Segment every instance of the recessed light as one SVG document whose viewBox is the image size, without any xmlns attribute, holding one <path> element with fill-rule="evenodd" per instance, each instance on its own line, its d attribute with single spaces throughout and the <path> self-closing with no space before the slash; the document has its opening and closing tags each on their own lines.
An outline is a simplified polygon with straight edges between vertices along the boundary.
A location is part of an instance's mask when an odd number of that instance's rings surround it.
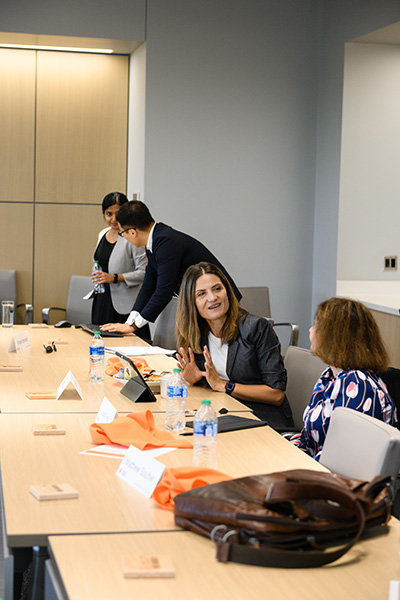
<svg viewBox="0 0 400 600">
<path fill-rule="evenodd" d="M 64 51 L 69 52 L 82 52 L 111 54 L 114 51 L 111 49 L 87 48 L 70 47 L 66 46 L 53 46 L 35 45 L 13 44 L 8 44 L 0 43 L 0 47 L 7 48 L 19 49 L 40 50 Z"/>
</svg>

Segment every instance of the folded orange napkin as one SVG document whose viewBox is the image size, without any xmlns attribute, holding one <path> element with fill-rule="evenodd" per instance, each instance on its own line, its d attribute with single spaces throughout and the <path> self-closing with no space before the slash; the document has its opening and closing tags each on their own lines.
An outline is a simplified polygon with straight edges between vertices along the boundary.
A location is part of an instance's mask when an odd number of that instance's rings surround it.
<svg viewBox="0 0 400 600">
<path fill-rule="evenodd" d="M 182 448 L 193 448 L 192 443 L 185 438 L 176 437 L 168 431 L 155 428 L 154 416 L 150 410 L 147 410 L 120 417 L 109 423 L 94 423 L 90 425 L 90 433 L 93 444 L 118 444 L 126 446 L 132 445 L 141 450 L 151 448 L 165 447 Z"/>
<path fill-rule="evenodd" d="M 161 506 L 166 509 L 173 510 L 174 504 L 173 498 L 180 493 L 202 486 L 232 479 L 232 477 L 213 469 L 194 467 L 181 467 L 177 468 L 166 468 L 160 481 L 154 490 L 152 498 Z"/>
<path fill-rule="evenodd" d="M 126 362 L 124 365 L 118 357 L 114 356 L 114 357 L 109 358 L 106 364 L 105 371 L 106 375 L 112 376 L 118 373 L 121 368 L 125 368 Z M 141 369 L 143 375 L 144 374 L 149 373 L 151 370 L 147 363 L 144 359 L 134 359 L 133 362 L 138 369 Z"/>
<path fill-rule="evenodd" d="M 123 368 L 124 365 L 122 363 L 119 358 L 115 356 L 108 359 L 108 360 L 105 367 L 105 374 L 112 376 L 118 373 L 120 368 Z"/>
</svg>

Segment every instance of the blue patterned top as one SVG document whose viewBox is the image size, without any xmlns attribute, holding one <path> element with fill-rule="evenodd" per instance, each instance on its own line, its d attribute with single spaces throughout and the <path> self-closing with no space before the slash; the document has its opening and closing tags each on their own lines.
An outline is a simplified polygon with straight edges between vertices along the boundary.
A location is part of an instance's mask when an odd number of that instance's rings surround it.
<svg viewBox="0 0 400 600">
<path fill-rule="evenodd" d="M 289 440 L 300 448 L 309 452 L 318 461 L 325 440 L 332 413 L 336 407 L 341 406 L 357 410 L 381 420 L 391 425 L 396 425 L 397 421 L 396 407 L 388 392 L 385 384 L 382 379 L 370 371 L 354 370 L 342 371 L 335 377 L 329 366 L 321 375 L 315 386 L 311 399 L 303 414 L 303 430 Z"/>
</svg>

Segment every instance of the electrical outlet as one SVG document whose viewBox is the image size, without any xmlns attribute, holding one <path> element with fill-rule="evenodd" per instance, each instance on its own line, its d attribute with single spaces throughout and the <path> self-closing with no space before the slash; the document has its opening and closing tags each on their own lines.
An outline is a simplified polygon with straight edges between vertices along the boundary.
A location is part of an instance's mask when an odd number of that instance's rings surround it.
<svg viewBox="0 0 400 600">
<path fill-rule="evenodd" d="M 385 256 L 383 261 L 384 265 L 383 270 L 386 271 L 393 271 L 397 270 L 397 256 Z"/>
</svg>

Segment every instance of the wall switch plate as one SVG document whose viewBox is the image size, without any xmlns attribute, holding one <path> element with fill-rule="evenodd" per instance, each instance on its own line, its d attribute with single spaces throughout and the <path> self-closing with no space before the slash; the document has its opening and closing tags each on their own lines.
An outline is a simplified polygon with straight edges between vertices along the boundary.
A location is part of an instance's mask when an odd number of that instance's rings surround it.
<svg viewBox="0 0 400 600">
<path fill-rule="evenodd" d="M 383 270 L 386 271 L 393 271 L 397 270 L 397 256 L 385 256 L 384 259 L 384 265 Z"/>
</svg>

